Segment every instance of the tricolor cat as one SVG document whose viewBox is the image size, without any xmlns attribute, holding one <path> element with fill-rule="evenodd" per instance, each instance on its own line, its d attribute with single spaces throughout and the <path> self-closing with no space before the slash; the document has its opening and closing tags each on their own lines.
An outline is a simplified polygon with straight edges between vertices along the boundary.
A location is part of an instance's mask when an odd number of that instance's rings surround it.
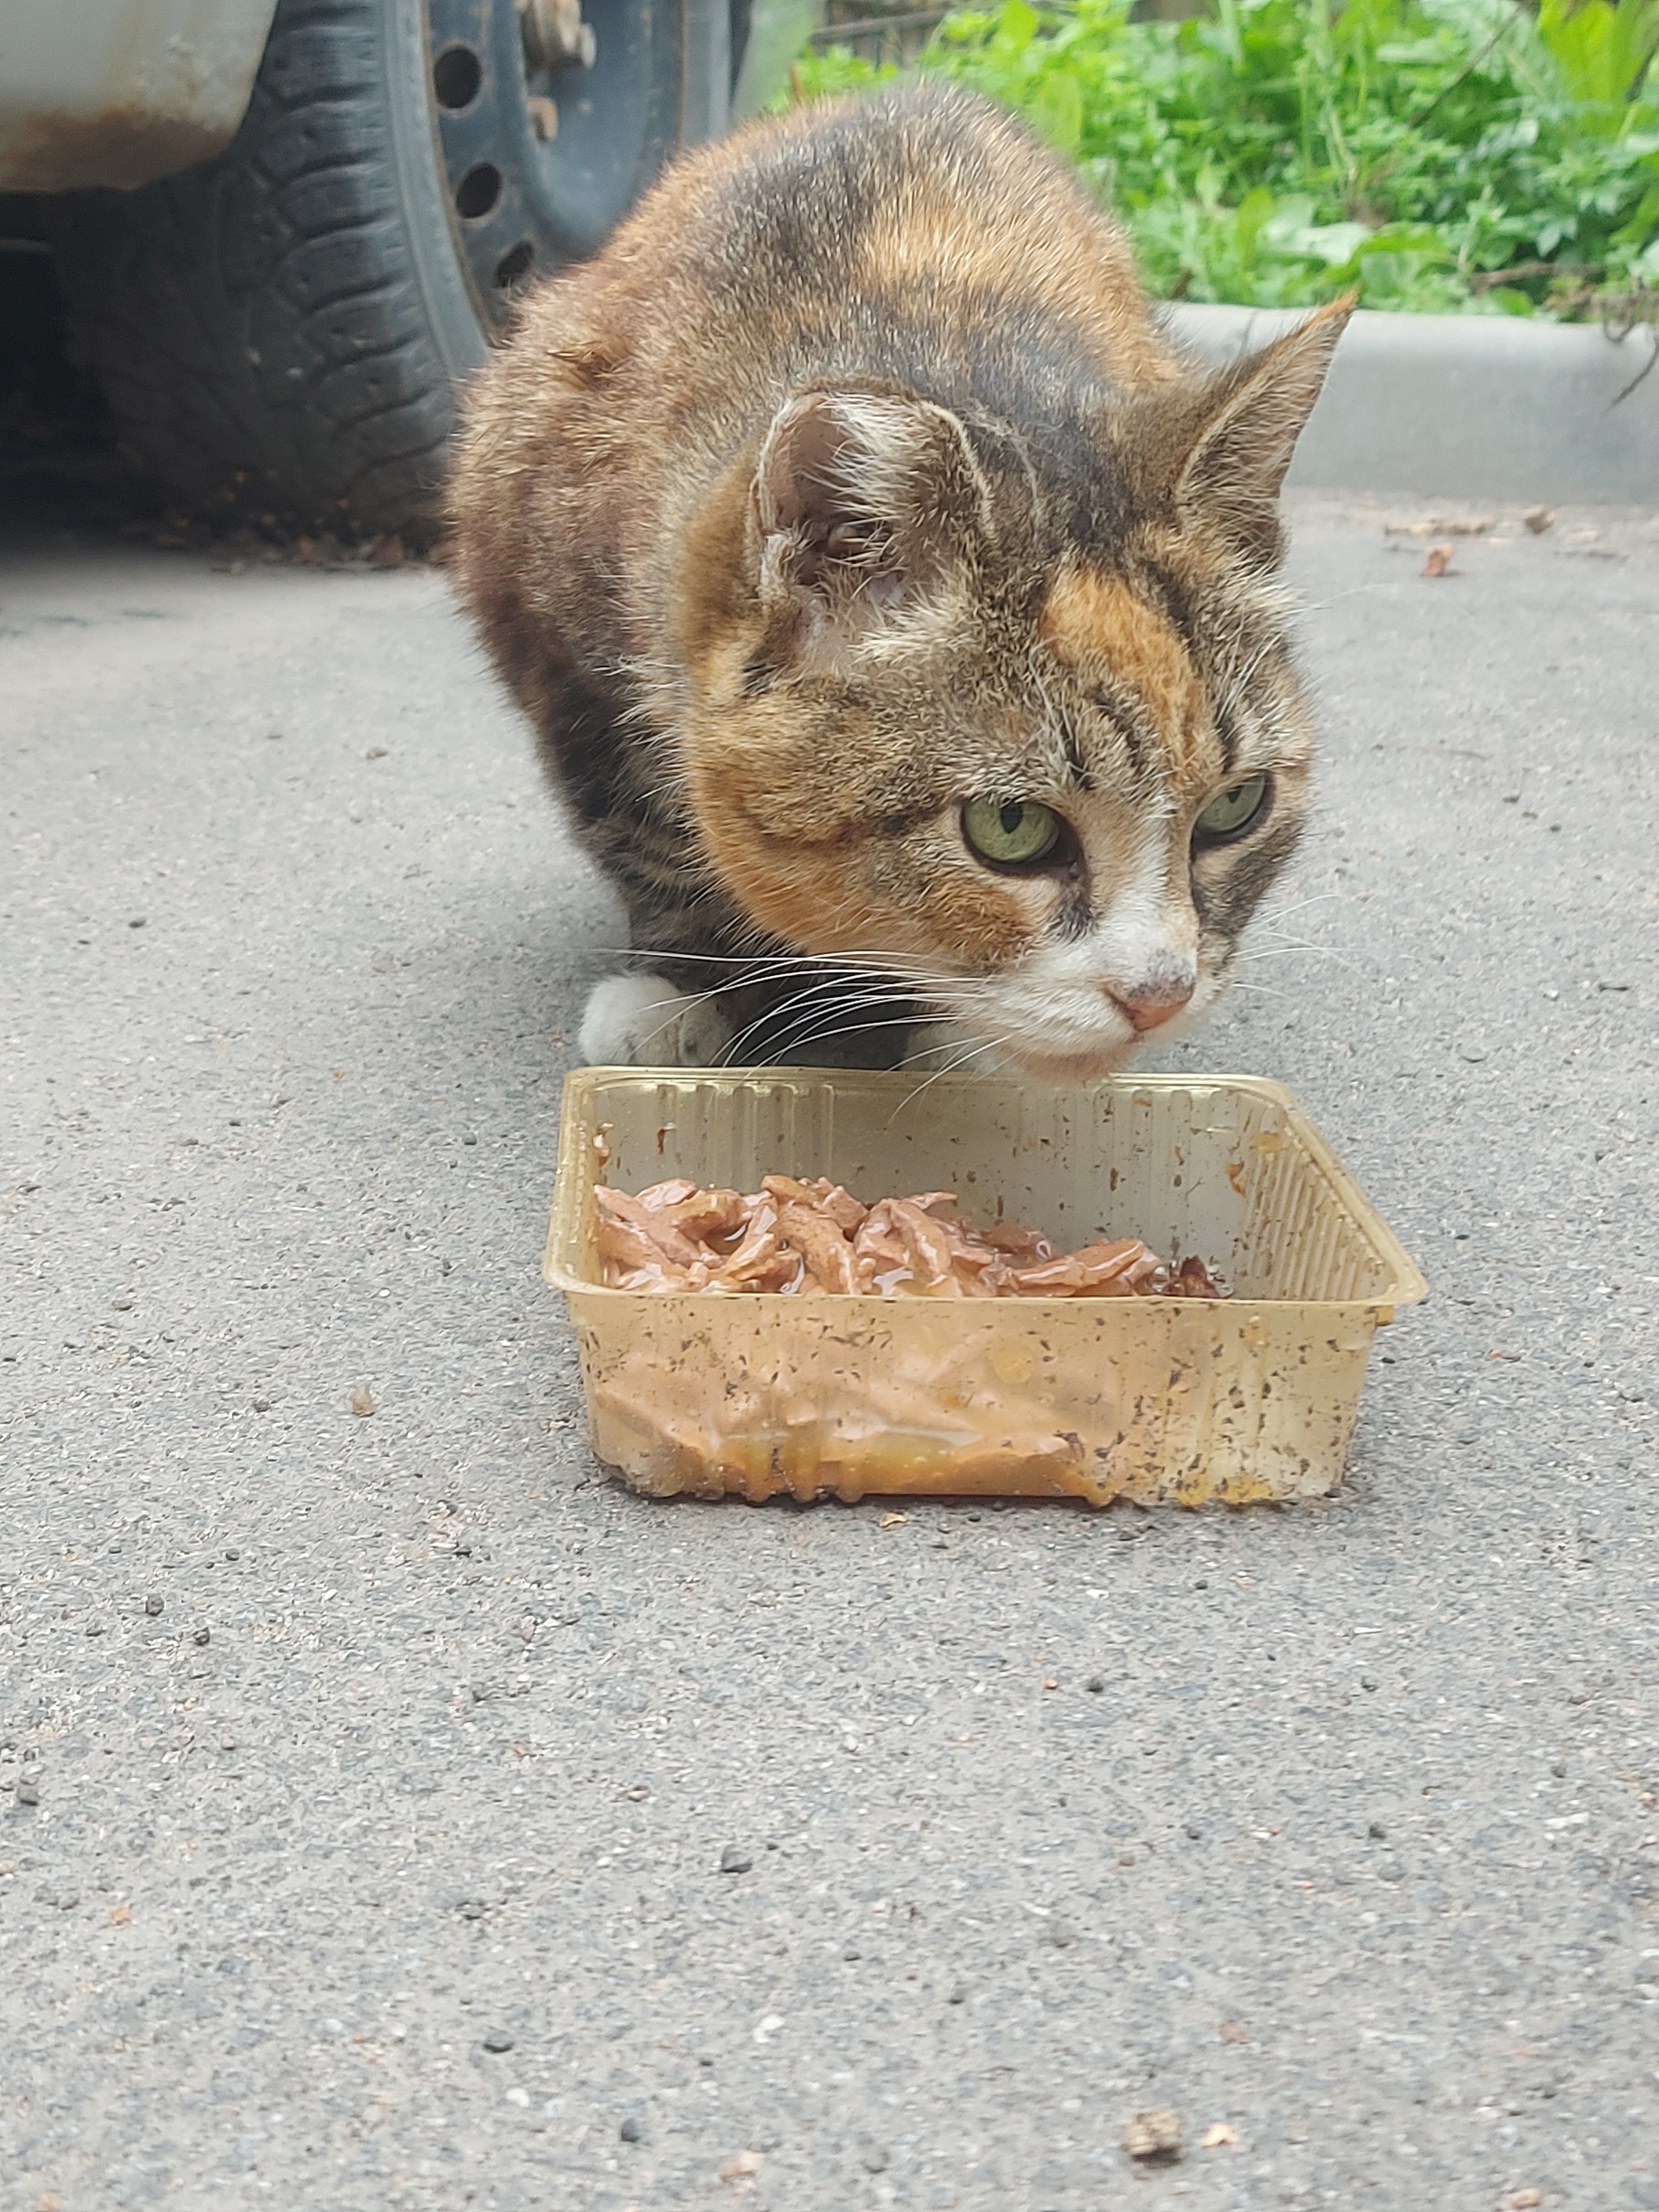
<svg viewBox="0 0 1659 2212">
<path fill-rule="evenodd" d="M 474 390 L 453 496 L 459 587 L 504 678 L 532 720 L 582 838 L 628 905 L 631 968 L 593 989 L 580 1036 L 588 1060 L 652 1065 L 792 1060 L 1006 1067 L 1072 1080 L 1117 1066 L 1147 1032 L 1200 1016 L 1225 986 L 1243 926 L 1290 853 L 1304 817 L 1314 727 L 1286 637 L 1278 493 L 1349 310 L 1340 301 L 1270 348 L 1212 374 L 1184 365 L 1154 323 L 1122 234 L 1061 165 L 1009 116 L 958 91 L 921 86 L 765 121 L 674 167 L 596 259 L 538 289 Z"/>
</svg>

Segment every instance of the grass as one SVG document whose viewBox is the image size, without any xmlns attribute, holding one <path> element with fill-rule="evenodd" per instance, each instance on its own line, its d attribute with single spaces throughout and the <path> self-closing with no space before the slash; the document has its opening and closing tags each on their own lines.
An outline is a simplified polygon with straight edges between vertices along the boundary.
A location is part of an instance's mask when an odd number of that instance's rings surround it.
<svg viewBox="0 0 1659 2212">
<path fill-rule="evenodd" d="M 1273 306 L 1316 304 L 1353 288 L 1368 307 L 1654 322 L 1659 307 L 1659 0 L 1349 0 L 1334 15 L 1325 0 L 1213 0 L 1215 14 L 1179 23 L 1130 21 L 1127 0 L 1080 0 L 1049 7 L 1004 0 L 994 10 L 959 9 L 943 21 L 917 64 L 1010 104 L 1078 168 L 1132 233 L 1149 287 L 1159 296 Z M 859 88 L 896 75 L 834 47 L 803 57 L 794 76 L 798 98 Z"/>
</svg>

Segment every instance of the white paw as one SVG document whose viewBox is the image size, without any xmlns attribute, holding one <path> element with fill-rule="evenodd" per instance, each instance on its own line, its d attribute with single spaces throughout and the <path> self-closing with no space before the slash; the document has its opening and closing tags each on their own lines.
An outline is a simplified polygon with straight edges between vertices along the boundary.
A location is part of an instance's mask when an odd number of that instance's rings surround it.
<svg viewBox="0 0 1659 2212">
<path fill-rule="evenodd" d="M 731 1037 L 729 1029 L 708 999 L 686 995 L 657 975 L 640 974 L 608 977 L 596 985 L 588 998 L 577 1042 L 582 1060 L 592 1066 L 716 1066 Z"/>
</svg>

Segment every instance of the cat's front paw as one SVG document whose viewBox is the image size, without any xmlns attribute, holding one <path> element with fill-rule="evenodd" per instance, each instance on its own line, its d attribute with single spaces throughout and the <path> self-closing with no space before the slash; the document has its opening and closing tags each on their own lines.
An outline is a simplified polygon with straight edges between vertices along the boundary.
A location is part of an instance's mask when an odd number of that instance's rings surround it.
<svg viewBox="0 0 1659 2212">
<path fill-rule="evenodd" d="M 579 1033 L 578 1046 L 584 1062 L 595 1065 L 709 1066 L 718 1065 L 731 1040 L 730 1030 L 709 999 L 682 994 L 663 979 L 646 973 L 608 977 L 596 985 L 589 996 Z"/>
</svg>

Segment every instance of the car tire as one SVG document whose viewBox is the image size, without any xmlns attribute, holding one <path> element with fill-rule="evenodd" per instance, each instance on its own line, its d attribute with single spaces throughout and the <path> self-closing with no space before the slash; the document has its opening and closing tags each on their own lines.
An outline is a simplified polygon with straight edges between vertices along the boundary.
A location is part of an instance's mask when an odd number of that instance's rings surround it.
<svg viewBox="0 0 1659 2212">
<path fill-rule="evenodd" d="M 733 78 L 731 0 L 584 0 L 586 17 L 568 0 L 279 0 L 246 117 L 226 152 L 200 167 L 131 193 L 76 193 L 60 203 L 55 242 L 75 354 L 100 376 L 122 442 L 193 515 L 340 536 L 427 532 L 437 507 L 459 387 L 510 320 L 515 295 L 536 277 L 592 252 L 674 152 L 725 128 Z"/>
</svg>

